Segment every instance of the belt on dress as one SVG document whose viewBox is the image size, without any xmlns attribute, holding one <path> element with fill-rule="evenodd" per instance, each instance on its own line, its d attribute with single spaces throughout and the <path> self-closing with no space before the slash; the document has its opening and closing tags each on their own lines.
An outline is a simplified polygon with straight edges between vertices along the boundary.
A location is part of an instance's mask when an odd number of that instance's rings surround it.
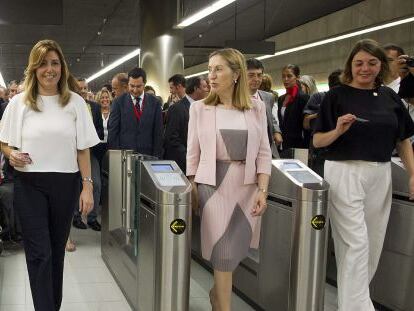
<svg viewBox="0 0 414 311">
<path fill-rule="evenodd" d="M 231 163 L 238 163 L 245 164 L 246 162 L 246 160 L 216 160 L 216 162 Z"/>
</svg>

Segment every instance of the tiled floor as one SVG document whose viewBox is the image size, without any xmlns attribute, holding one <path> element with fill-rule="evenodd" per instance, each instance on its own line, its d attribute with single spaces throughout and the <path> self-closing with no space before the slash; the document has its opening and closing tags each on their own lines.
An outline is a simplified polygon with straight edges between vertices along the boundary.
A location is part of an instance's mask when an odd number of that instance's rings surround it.
<svg viewBox="0 0 414 311">
<path fill-rule="evenodd" d="M 63 301 L 61 311 L 132 311 L 101 258 L 100 251 L 100 234 L 90 230 L 80 230 L 72 229 L 72 235 L 77 245 L 77 251 L 73 253 L 67 253 L 65 263 Z M 19 250 L 6 250 L 0 257 L 0 311 L 21 311 L 34 310 L 23 251 Z M 191 269 L 190 311 L 211 311 L 208 294 L 213 282 L 211 274 L 193 261 Z M 325 311 L 334 311 L 336 302 L 336 289 L 328 285 L 325 294 Z M 254 310 L 233 293 L 233 310 L 242 311 Z"/>
</svg>

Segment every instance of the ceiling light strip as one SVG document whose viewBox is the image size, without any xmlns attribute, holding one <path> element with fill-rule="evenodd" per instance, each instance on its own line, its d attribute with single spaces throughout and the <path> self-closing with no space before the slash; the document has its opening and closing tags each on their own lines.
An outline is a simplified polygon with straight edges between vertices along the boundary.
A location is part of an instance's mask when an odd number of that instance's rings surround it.
<svg viewBox="0 0 414 311">
<path fill-rule="evenodd" d="M 273 57 L 287 54 L 314 47 L 319 46 L 338 41 L 365 34 L 368 33 L 396 26 L 414 21 L 414 16 L 409 18 L 403 19 L 398 21 L 392 22 L 377 26 L 357 31 L 342 35 L 327 39 L 311 43 L 293 48 L 277 52 L 272 55 L 266 55 L 256 58 L 261 60 Z"/>
<path fill-rule="evenodd" d="M 357 36 L 376 31 L 408 23 L 414 22 L 414 16 L 412 17 L 403 19 L 364 29 L 346 34 L 326 39 L 307 44 L 292 48 L 276 52 L 275 54 L 269 55 L 264 55 L 256 58 L 259 60 L 262 60 L 283 55 L 307 49 L 314 47 L 323 45 L 342 40 Z M 201 72 L 199 73 L 193 74 L 190 76 L 195 76 L 205 74 L 205 72 Z M 189 75 L 185 78 L 190 77 Z"/>
<path fill-rule="evenodd" d="M 117 60 L 101 70 L 94 74 L 85 80 L 88 82 L 88 83 L 97 78 L 108 72 L 113 69 L 117 67 L 123 63 L 139 55 L 140 53 L 140 48 L 139 48 L 135 50 Z"/>
<path fill-rule="evenodd" d="M 0 86 L 7 87 L 3 77 L 0 71 Z"/>
<path fill-rule="evenodd" d="M 207 7 L 192 15 L 187 18 L 186 18 L 177 25 L 175 26 L 178 28 L 184 28 L 208 16 L 215 12 L 232 3 L 236 1 L 237 0 L 220 0 L 215 2 Z"/>
<path fill-rule="evenodd" d="M 192 75 L 185 76 L 186 79 L 198 76 L 201 76 L 209 73 L 208 69 L 207 71 L 200 72 L 195 74 L 190 74 Z"/>
</svg>

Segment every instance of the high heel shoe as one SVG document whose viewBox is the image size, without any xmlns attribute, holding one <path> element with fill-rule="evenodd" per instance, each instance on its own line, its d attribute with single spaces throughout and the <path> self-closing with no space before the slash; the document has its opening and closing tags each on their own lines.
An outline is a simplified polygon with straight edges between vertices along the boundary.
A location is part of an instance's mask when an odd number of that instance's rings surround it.
<svg viewBox="0 0 414 311">
<path fill-rule="evenodd" d="M 71 238 L 68 238 L 65 249 L 68 252 L 74 252 L 76 250 L 76 246 L 74 242 Z"/>
</svg>

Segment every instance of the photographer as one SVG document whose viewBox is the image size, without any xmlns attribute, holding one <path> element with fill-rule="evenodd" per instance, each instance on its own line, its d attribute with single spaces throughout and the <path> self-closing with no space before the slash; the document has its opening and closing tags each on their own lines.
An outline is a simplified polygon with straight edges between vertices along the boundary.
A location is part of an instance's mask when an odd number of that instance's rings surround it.
<svg viewBox="0 0 414 311">
<path fill-rule="evenodd" d="M 409 99 L 414 97 L 414 58 L 406 55 L 404 51 L 401 47 L 394 44 L 387 44 L 383 47 L 386 52 L 391 71 L 391 75 L 386 82 L 386 85 L 392 88 L 401 98 L 405 99 Z"/>
</svg>

